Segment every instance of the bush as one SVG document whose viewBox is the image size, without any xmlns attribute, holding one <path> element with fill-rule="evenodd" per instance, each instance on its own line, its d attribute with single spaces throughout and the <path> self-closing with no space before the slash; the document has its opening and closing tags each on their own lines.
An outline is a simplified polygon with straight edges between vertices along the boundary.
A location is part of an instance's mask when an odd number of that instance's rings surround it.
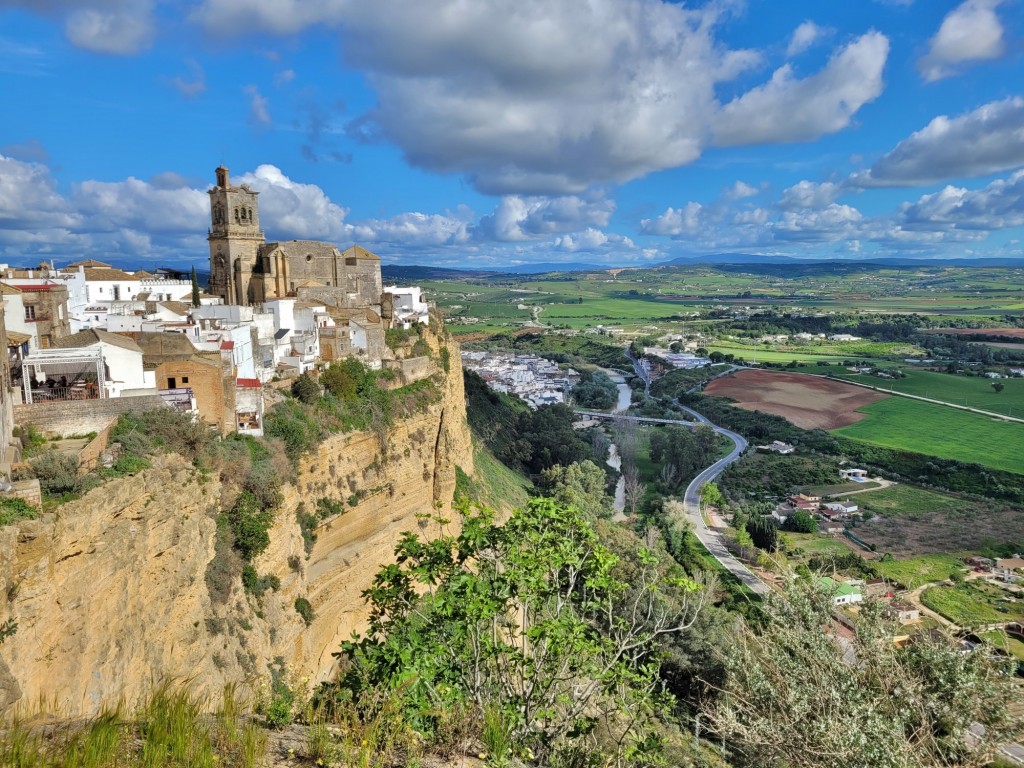
<svg viewBox="0 0 1024 768">
<path fill-rule="evenodd" d="M 261 508 L 255 496 L 247 491 L 243 491 L 227 514 L 234 537 L 234 545 L 244 559 L 249 560 L 265 551 L 269 543 L 269 528 L 273 521 L 273 511 Z"/>
<path fill-rule="evenodd" d="M 36 509 L 20 498 L 14 497 L 2 497 L 0 500 L 0 526 L 5 526 L 23 520 L 30 520 L 37 519 L 38 513 Z"/>
<path fill-rule="evenodd" d="M 308 373 L 302 373 L 296 380 L 292 387 L 292 394 L 302 402 L 308 404 L 312 404 L 318 401 L 321 396 L 320 386 L 310 377 Z"/>
<path fill-rule="evenodd" d="M 246 564 L 242 570 L 242 580 L 243 586 L 246 592 L 256 597 L 261 597 L 269 588 L 274 591 L 278 591 L 281 585 L 279 577 L 273 574 L 269 574 L 262 577 L 259 576 L 255 568 L 250 564 Z"/>
<path fill-rule="evenodd" d="M 128 435 L 142 435 L 148 437 L 152 444 L 181 455 L 193 461 L 203 456 L 209 449 L 214 438 L 209 427 L 201 422 L 194 421 L 190 415 L 178 412 L 170 408 L 158 408 L 141 414 L 124 414 L 120 416 L 117 423 L 111 433 L 111 440 L 124 444 Z"/>
<path fill-rule="evenodd" d="M 295 600 L 294 607 L 296 611 L 302 618 L 308 627 L 313 621 L 315 616 L 311 603 L 305 597 L 300 597 Z"/>
<path fill-rule="evenodd" d="M 31 460 L 30 465 L 32 473 L 39 481 L 42 492 L 49 496 L 59 496 L 80 493 L 84 487 L 83 479 L 79 474 L 79 461 L 76 456 L 59 452 L 54 449 L 43 453 Z"/>
</svg>

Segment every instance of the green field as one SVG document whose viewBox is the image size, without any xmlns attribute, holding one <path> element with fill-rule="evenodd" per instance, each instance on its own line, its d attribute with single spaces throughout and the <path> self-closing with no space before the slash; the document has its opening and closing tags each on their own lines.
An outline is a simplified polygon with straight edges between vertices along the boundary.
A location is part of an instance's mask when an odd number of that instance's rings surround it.
<svg viewBox="0 0 1024 768">
<path fill-rule="evenodd" d="M 969 582 L 955 587 L 938 586 L 926 589 L 922 594 L 922 603 L 962 627 L 972 627 L 984 624 L 999 623 L 1024 620 L 1024 602 L 1017 600 L 1006 601 L 1004 591 L 985 584 L 979 586 L 976 582 Z M 1000 607 L 1006 608 L 1006 612 L 997 609 Z"/>
<path fill-rule="evenodd" d="M 880 515 L 905 515 L 913 517 L 931 514 L 943 514 L 956 512 L 969 505 L 956 497 L 908 485 L 899 484 L 858 496 L 855 501 L 863 510 L 868 510 Z"/>
<path fill-rule="evenodd" d="M 903 366 L 898 366 L 907 377 L 899 379 L 883 379 L 866 374 L 857 374 L 844 370 L 834 371 L 838 377 L 880 388 L 929 398 L 1017 417 L 1024 417 L 1024 378 L 998 379 L 1005 389 L 998 393 L 992 388 L 993 380 L 983 377 L 955 375 L 937 372 L 913 370 Z"/>
<path fill-rule="evenodd" d="M 856 491 L 864 491 L 879 488 L 880 484 L 872 481 L 860 482 L 862 483 L 852 482 L 826 485 L 810 486 L 806 486 L 800 490 L 804 493 L 823 497 L 837 495 L 841 495 Z"/>
<path fill-rule="evenodd" d="M 956 557 L 946 554 L 933 554 L 899 560 L 880 560 L 873 563 L 879 572 L 886 578 L 899 583 L 909 589 L 914 589 L 932 582 L 942 581 L 949 578 L 953 573 L 961 571 L 964 567 L 963 563 Z"/>
<path fill-rule="evenodd" d="M 1009 636 L 1002 630 L 994 630 L 988 632 L 980 633 L 980 637 L 998 648 L 1004 650 L 1019 661 L 1024 661 L 1024 642 L 1014 637 Z"/>
<path fill-rule="evenodd" d="M 840 555 L 848 554 L 852 549 L 844 543 L 843 539 L 814 533 L 796 533 L 787 531 L 782 534 L 788 543 L 790 552 L 795 549 L 801 549 L 805 558 L 814 556 L 831 554 Z"/>
<path fill-rule="evenodd" d="M 883 399 L 857 410 L 869 416 L 859 422 L 833 431 L 839 435 L 871 444 L 979 464 L 1018 473 L 1024 473 L 1024 424 L 1003 421 L 934 404 L 897 397 Z"/>
<path fill-rule="evenodd" d="M 824 361 L 832 363 L 839 363 L 848 358 L 842 356 L 822 354 L 814 351 L 775 351 L 770 349 L 738 344 L 719 343 L 712 344 L 707 347 L 709 351 L 717 351 L 723 354 L 731 354 L 738 358 L 742 358 L 748 362 L 789 362 L 793 361 L 804 362 L 811 362 Z M 824 368 L 819 371 L 815 369 L 815 373 L 827 373 L 829 369 Z"/>
</svg>

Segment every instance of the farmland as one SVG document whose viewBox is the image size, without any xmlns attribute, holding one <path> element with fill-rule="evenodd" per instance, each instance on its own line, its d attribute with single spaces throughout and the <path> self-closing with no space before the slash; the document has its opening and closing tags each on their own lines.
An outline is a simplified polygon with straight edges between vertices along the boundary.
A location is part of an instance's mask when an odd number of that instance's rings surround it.
<svg viewBox="0 0 1024 768">
<path fill-rule="evenodd" d="M 1003 390 L 997 393 L 992 385 L 993 381 L 985 377 L 956 375 L 938 372 L 914 370 L 901 367 L 905 378 L 891 379 L 882 379 L 870 375 L 854 373 L 843 369 L 831 371 L 838 377 L 868 385 L 988 411 L 1011 416 L 1024 417 L 1024 378 L 1011 378 L 999 380 Z"/>
<path fill-rule="evenodd" d="M 904 515 L 910 517 L 957 512 L 968 504 L 958 497 L 928 490 L 910 485 L 898 484 L 884 489 L 858 495 L 857 503 L 860 507 L 879 515 Z"/>
<path fill-rule="evenodd" d="M 749 410 L 757 410 L 778 415 L 805 429 L 833 429 L 856 422 L 864 417 L 858 410 L 864 406 L 886 397 L 885 395 L 831 380 L 778 371 L 750 369 L 718 379 L 707 386 L 705 392 L 710 395 L 732 398 L 737 401 L 735 406 Z"/>
<path fill-rule="evenodd" d="M 1024 620 L 1024 602 L 1007 598 L 1002 590 L 986 584 L 979 584 L 977 580 L 954 587 L 938 586 L 925 589 L 921 597 L 923 604 L 963 627 L 974 627 L 984 624 L 999 623 Z"/>
<path fill-rule="evenodd" d="M 898 560 L 888 559 L 875 561 L 873 565 L 884 577 L 912 590 L 929 583 L 946 580 L 953 574 L 963 570 L 963 564 L 957 557 L 947 554 L 932 554 Z"/>
<path fill-rule="evenodd" d="M 871 444 L 979 464 L 1024 474 L 1024 453 L 1020 448 L 1024 443 L 1024 424 L 1008 422 L 950 408 L 946 406 L 890 396 L 860 407 L 859 411 L 868 417 L 835 430 L 836 434 Z"/>
</svg>

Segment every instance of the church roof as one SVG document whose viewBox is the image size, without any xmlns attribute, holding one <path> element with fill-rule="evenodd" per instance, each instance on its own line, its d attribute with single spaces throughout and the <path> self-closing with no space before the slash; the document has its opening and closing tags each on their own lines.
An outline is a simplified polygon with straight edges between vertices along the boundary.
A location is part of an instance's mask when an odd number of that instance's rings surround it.
<svg viewBox="0 0 1024 768">
<path fill-rule="evenodd" d="M 157 276 L 144 270 L 138 270 L 132 273 L 132 277 L 136 279 L 151 279 Z"/>
<path fill-rule="evenodd" d="M 377 255 L 358 245 L 354 245 L 342 252 L 342 255 L 346 257 L 354 257 L 360 259 L 366 259 L 379 261 L 380 259 Z"/>
<path fill-rule="evenodd" d="M 261 255 L 272 253 L 278 249 L 288 257 L 300 259 L 310 255 L 315 258 L 330 257 L 338 253 L 338 248 L 333 244 L 321 241 L 301 240 L 293 240 L 268 243 L 260 248 Z"/>
</svg>

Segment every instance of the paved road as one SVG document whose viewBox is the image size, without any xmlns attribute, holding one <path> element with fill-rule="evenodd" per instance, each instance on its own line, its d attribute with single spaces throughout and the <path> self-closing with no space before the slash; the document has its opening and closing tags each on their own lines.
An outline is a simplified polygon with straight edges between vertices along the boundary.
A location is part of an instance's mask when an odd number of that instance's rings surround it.
<svg viewBox="0 0 1024 768">
<path fill-rule="evenodd" d="M 686 489 L 684 496 L 684 504 L 695 534 L 702 544 L 722 566 L 758 595 L 764 596 L 768 591 L 766 585 L 759 579 L 740 561 L 729 552 L 720 533 L 708 527 L 700 513 L 700 491 L 703 485 L 713 480 L 730 464 L 737 460 L 748 446 L 747 441 L 739 434 L 713 424 L 702 415 L 691 409 L 684 407 L 696 420 L 733 441 L 734 447 L 729 455 L 719 460 L 696 476 Z"/>
<path fill-rule="evenodd" d="M 690 427 L 695 426 L 695 422 L 687 420 L 635 416 L 630 414 L 625 414 L 620 411 L 608 412 L 604 412 L 585 410 L 576 408 L 575 411 L 578 415 L 598 419 L 616 419 L 621 418 L 642 423 L 683 425 Z"/>
</svg>

